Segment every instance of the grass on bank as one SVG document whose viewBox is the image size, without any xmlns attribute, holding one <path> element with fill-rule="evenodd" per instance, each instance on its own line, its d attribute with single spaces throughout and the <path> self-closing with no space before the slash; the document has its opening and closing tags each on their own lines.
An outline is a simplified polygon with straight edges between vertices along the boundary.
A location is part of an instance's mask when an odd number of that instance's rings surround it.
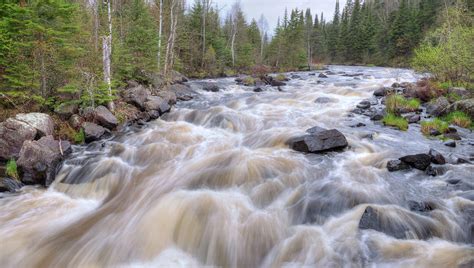
<svg viewBox="0 0 474 268">
<path fill-rule="evenodd" d="M 448 131 L 449 125 L 448 123 L 438 118 L 436 118 L 431 121 L 425 121 L 421 122 L 421 131 L 424 135 L 429 136 L 430 136 L 432 132 L 436 131 L 442 134 L 446 133 Z"/>
<path fill-rule="evenodd" d="M 9 177 L 13 178 L 17 180 L 19 180 L 19 176 L 16 161 L 13 159 L 11 159 L 7 162 L 6 167 L 6 175 Z"/>
<path fill-rule="evenodd" d="M 390 113 L 394 114 L 398 114 L 401 110 L 408 112 L 412 112 L 417 111 L 420 107 L 420 101 L 417 99 L 407 99 L 401 95 L 395 94 L 396 95 L 391 95 L 386 98 L 386 103 L 385 101 L 387 111 Z"/>
<path fill-rule="evenodd" d="M 463 112 L 459 111 L 456 111 L 449 114 L 444 118 L 443 119 L 450 124 L 453 124 L 460 127 L 465 128 L 472 128 L 474 127 L 472 121 L 468 115 Z"/>
<path fill-rule="evenodd" d="M 404 118 L 396 115 L 392 113 L 388 113 L 383 119 L 382 121 L 384 125 L 389 126 L 395 127 L 399 129 L 399 130 L 406 131 L 408 128 L 408 121 Z"/>
</svg>

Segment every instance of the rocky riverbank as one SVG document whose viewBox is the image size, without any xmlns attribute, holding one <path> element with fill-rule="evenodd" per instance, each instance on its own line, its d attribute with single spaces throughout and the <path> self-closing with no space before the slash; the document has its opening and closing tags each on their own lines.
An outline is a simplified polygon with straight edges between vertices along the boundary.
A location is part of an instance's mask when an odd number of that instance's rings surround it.
<svg viewBox="0 0 474 268">
<path fill-rule="evenodd" d="M 33 185 L 48 186 L 53 182 L 58 169 L 63 161 L 72 150 L 72 143 L 84 144 L 108 138 L 132 124 L 142 124 L 158 118 L 169 111 L 179 101 L 186 101 L 192 99 L 196 94 L 187 83 L 188 79 L 175 71 L 167 85 L 161 79 L 150 85 L 143 85 L 131 80 L 114 102 L 116 108 L 113 112 L 101 105 L 96 107 L 80 107 L 75 104 L 61 105 L 52 112 L 46 113 L 21 113 L 0 123 L 0 191 L 6 191 L 15 192 L 24 185 Z M 74 129 L 79 136 L 77 140 L 64 140 L 60 138 L 62 129 L 65 127 Z M 14 163 L 14 172 L 8 170 L 8 162 Z"/>
</svg>

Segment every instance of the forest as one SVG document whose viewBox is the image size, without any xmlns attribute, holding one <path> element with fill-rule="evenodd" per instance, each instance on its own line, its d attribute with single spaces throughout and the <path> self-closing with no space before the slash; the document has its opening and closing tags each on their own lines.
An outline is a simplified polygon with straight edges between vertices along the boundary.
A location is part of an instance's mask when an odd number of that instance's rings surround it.
<svg viewBox="0 0 474 268">
<path fill-rule="evenodd" d="M 337 0 L 333 18 L 328 18 L 314 10 L 288 10 L 280 16 L 276 29 L 270 29 L 264 15 L 257 19 L 246 17 L 238 0 L 227 14 L 221 14 L 219 7 L 210 0 L 197 0 L 189 2 L 182 0 L 5 0 L 0 5 L 0 78 L 1 102 L 10 106 L 32 101 L 52 109 L 65 102 L 75 102 L 85 106 L 110 103 L 127 81 L 134 80 L 147 85 L 157 73 L 166 77 L 172 69 L 196 78 L 236 75 L 240 73 L 252 73 L 255 67 L 265 66 L 274 71 L 304 70 L 318 68 L 325 64 L 351 64 L 413 67 L 420 71 L 428 71 L 444 82 L 469 85 L 472 81 L 474 31 L 472 25 L 473 1 L 421 0 L 386 1 L 382 0 L 350 0 L 342 7 Z"/>
</svg>

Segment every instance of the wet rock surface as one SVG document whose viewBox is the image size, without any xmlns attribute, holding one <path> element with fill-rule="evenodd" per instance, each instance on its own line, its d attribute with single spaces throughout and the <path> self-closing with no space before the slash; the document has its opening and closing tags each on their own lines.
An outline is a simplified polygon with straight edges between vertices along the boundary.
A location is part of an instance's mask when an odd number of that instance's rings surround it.
<svg viewBox="0 0 474 268">
<path fill-rule="evenodd" d="M 342 133 L 335 129 L 329 130 L 322 130 L 316 129 L 309 135 L 302 136 L 294 138 L 288 141 L 290 147 L 294 150 L 307 153 L 318 153 L 337 150 L 343 149 L 349 145 L 345 137 Z"/>
</svg>

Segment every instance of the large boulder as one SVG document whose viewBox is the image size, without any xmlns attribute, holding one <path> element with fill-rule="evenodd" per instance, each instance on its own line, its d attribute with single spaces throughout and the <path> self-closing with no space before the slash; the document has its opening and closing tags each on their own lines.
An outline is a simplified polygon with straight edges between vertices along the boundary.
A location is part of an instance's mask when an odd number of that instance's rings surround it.
<svg viewBox="0 0 474 268">
<path fill-rule="evenodd" d="M 77 114 L 79 110 L 79 105 L 74 103 L 62 103 L 57 107 L 55 108 L 54 112 L 60 116 L 63 120 L 68 120 L 73 114 Z"/>
<path fill-rule="evenodd" d="M 447 98 L 445 97 L 439 97 L 439 98 L 427 104 L 427 113 L 435 117 L 441 116 L 447 113 L 447 109 L 450 104 Z"/>
<path fill-rule="evenodd" d="M 30 125 L 36 129 L 39 136 L 43 136 L 52 135 L 54 131 L 54 122 L 50 116 L 46 114 L 42 113 L 32 113 L 24 114 L 20 113 L 15 116 L 16 120 L 24 122 Z"/>
<path fill-rule="evenodd" d="M 17 158 L 24 142 L 29 140 L 33 140 L 37 134 L 37 130 L 32 126 L 24 122 L 15 119 L 9 118 L 4 122 L 0 123 L 0 159 L 7 160 L 11 158 Z"/>
<path fill-rule="evenodd" d="M 469 99 L 471 96 L 472 98 L 472 93 L 468 90 L 464 88 L 460 87 L 453 87 L 448 89 L 448 94 L 453 95 L 462 99 Z"/>
<path fill-rule="evenodd" d="M 447 108 L 447 112 L 460 111 L 464 112 L 465 113 L 470 116 L 473 121 L 474 119 L 474 98 L 469 98 L 471 99 L 466 99 L 458 101 L 451 105 Z"/>
<path fill-rule="evenodd" d="M 197 94 L 196 92 L 192 90 L 189 86 L 181 84 L 175 84 L 173 85 L 168 86 L 164 89 L 167 91 L 172 92 L 176 95 L 177 100 L 186 101 L 188 101 L 194 98 Z"/>
<path fill-rule="evenodd" d="M 176 104 L 177 100 L 177 97 L 175 93 L 171 91 L 160 91 L 156 93 L 156 96 L 158 96 L 162 98 L 166 101 L 167 101 L 169 105 L 173 105 Z"/>
<path fill-rule="evenodd" d="M 318 153 L 342 149 L 348 146 L 348 143 L 344 135 L 336 129 L 330 130 L 324 130 L 291 139 L 288 142 L 291 148 L 294 150 L 307 153 Z"/>
<path fill-rule="evenodd" d="M 96 124 L 89 122 L 85 122 L 81 125 L 84 131 L 85 136 L 85 140 L 86 142 L 90 142 L 95 141 L 101 139 L 104 135 L 109 134 L 109 131 L 105 128 Z"/>
<path fill-rule="evenodd" d="M 392 172 L 397 171 L 410 169 L 410 166 L 406 163 L 400 160 L 391 160 L 387 162 L 387 168 L 389 172 Z"/>
<path fill-rule="evenodd" d="M 38 184 L 49 185 L 54 179 L 56 172 L 56 168 L 62 159 L 66 154 L 70 153 L 71 149 L 69 142 L 65 141 L 60 141 L 54 140 L 53 136 L 46 136 L 37 141 L 26 141 L 23 146 L 20 152 L 20 156 L 17 162 L 17 164 L 20 169 L 22 176 L 22 181 L 26 184 Z"/>
<path fill-rule="evenodd" d="M 160 97 L 156 96 L 150 96 L 145 103 L 145 107 L 146 111 L 158 111 L 159 115 L 163 114 L 169 111 L 171 108 L 167 101 Z"/>
<path fill-rule="evenodd" d="M 405 163 L 414 168 L 425 171 L 430 165 L 431 163 L 431 156 L 427 154 L 418 154 L 414 155 L 408 155 L 400 158 L 398 159 Z"/>
<path fill-rule="evenodd" d="M 140 85 L 139 86 L 127 89 L 122 94 L 125 101 L 126 102 L 130 104 L 134 105 L 140 109 L 144 110 L 144 103 L 146 102 L 147 98 L 150 94 L 150 92 L 144 87 Z"/>
<path fill-rule="evenodd" d="M 109 129 L 114 129 L 119 123 L 117 119 L 106 107 L 102 106 L 99 106 L 94 109 L 95 114 L 95 121 L 100 125 L 105 127 Z"/>
</svg>

